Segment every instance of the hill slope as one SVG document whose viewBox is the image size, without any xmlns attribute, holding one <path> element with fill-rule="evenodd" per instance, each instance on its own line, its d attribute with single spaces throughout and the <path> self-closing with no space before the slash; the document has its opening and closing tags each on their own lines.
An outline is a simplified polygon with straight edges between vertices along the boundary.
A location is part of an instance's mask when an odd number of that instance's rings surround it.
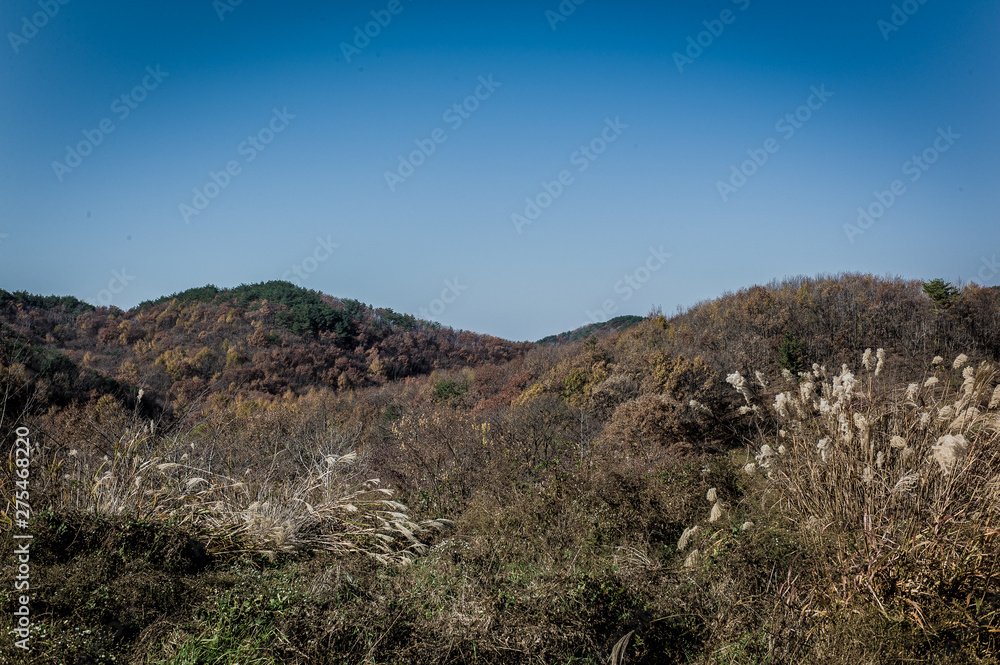
<svg viewBox="0 0 1000 665">
<path fill-rule="evenodd" d="M 74 396 L 96 364 L 138 377 L 122 391 L 164 383 L 169 407 L 203 406 L 183 427 L 166 427 L 93 387 L 93 399 L 28 413 L 20 422 L 31 434 L 31 616 L 37 627 L 31 653 L 36 662 L 98 662 L 465 663 L 608 662 L 616 651 L 629 663 L 817 662 L 838 664 L 911 662 L 988 663 L 1000 655 L 1000 492 L 1000 373 L 995 369 L 999 291 L 970 285 L 955 293 L 910 281 L 845 275 L 787 280 L 726 295 L 670 318 L 654 313 L 624 330 L 569 343 L 524 347 L 459 333 L 280 284 L 198 289 L 122 312 L 89 309 L 67 299 L 6 298 L 0 414 L 24 395 L 25 382 Z M 0 477 L 8 503 L 0 513 L 0 561 L 16 562 L 13 522 L 17 467 L 10 463 Z M 335 371 L 362 372 L 350 391 L 316 380 L 315 367 L 336 352 Z M 10 639 L 0 645 L 0 660 L 16 662 Z M 393 382 L 389 363 L 413 372 Z M 413 356 L 404 362 L 395 350 L 412 342 Z M 317 356 L 293 367 L 296 354 Z"/>
<path fill-rule="evenodd" d="M 43 297 L 0 291 L 0 330 L 6 350 L 0 362 L 24 364 L 29 377 L 43 384 L 44 402 L 59 403 L 110 392 L 122 399 L 144 389 L 146 402 L 168 410 L 188 405 L 200 395 L 238 391 L 247 395 L 275 395 L 322 386 L 336 390 L 375 385 L 436 370 L 508 360 L 522 353 L 528 346 L 485 335 L 455 330 L 386 309 L 373 308 L 354 300 L 341 300 L 279 281 L 222 289 L 210 285 L 150 301 L 126 311 L 115 308 L 94 308 L 73 298 Z"/>
</svg>

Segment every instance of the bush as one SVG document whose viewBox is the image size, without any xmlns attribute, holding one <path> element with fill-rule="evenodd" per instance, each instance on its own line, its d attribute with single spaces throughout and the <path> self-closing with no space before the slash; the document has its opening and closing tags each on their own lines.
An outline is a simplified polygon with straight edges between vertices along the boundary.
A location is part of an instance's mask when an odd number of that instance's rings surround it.
<svg viewBox="0 0 1000 665">
<path fill-rule="evenodd" d="M 781 368 L 790 372 L 796 377 L 804 369 L 803 347 L 796 334 L 792 331 L 786 330 L 784 334 L 783 339 L 778 348 L 778 363 Z"/>
<path fill-rule="evenodd" d="M 616 409 L 604 433 L 606 437 L 637 452 L 645 450 L 653 446 L 672 446 L 683 443 L 697 444 L 696 439 L 711 428 L 711 412 L 697 402 L 684 404 L 667 395 L 646 394 L 622 404 Z"/>
<path fill-rule="evenodd" d="M 457 382 L 453 380 L 441 380 L 434 384 L 433 389 L 433 401 L 438 403 L 443 402 L 449 402 L 459 399 L 467 393 L 468 387 L 466 384 Z"/>
</svg>

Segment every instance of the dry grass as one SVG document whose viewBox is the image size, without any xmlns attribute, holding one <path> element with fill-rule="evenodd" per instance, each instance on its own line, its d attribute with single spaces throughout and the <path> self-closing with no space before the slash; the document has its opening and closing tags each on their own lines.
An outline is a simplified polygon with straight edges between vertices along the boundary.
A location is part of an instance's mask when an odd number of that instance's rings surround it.
<svg viewBox="0 0 1000 665">
<path fill-rule="evenodd" d="M 773 509 L 795 520 L 807 541 L 826 554 L 824 568 L 805 595 L 811 598 L 806 609 L 818 616 L 871 603 L 885 619 L 913 624 L 927 635 L 950 631 L 995 635 L 1000 628 L 1000 610 L 994 589 L 1000 573 L 1000 422 L 996 368 L 986 362 L 974 367 L 963 354 L 948 364 L 937 358 L 924 377 L 905 385 L 892 385 L 881 380 L 885 358 L 881 349 L 874 357 L 867 351 L 859 378 L 845 365 L 832 377 L 821 366 L 788 381 L 788 390 L 777 395 L 771 407 L 777 417 L 779 432 L 763 437 L 754 463 L 747 470 L 765 474 L 776 502 Z"/>
<path fill-rule="evenodd" d="M 238 554 L 247 552 L 271 557 L 308 551 L 323 551 L 337 554 L 364 553 L 384 562 L 407 562 L 427 550 L 420 536 L 446 528 L 448 520 L 413 520 L 406 506 L 392 499 L 393 491 L 381 486 L 380 480 L 361 477 L 357 452 L 346 450 L 350 442 L 335 436 L 333 450 L 296 451 L 294 460 L 288 461 L 290 445 L 257 465 L 240 470 L 219 459 L 218 451 L 185 437 L 156 437 L 154 424 L 133 419 L 116 421 L 115 431 L 102 430 L 111 447 L 102 449 L 82 442 L 78 448 L 49 453 L 44 465 L 55 510 L 80 510 L 103 516 L 126 516 L 134 519 L 187 524 L 206 539 L 208 550 L 215 554 Z"/>
<path fill-rule="evenodd" d="M 53 580 L 42 593 L 60 620 L 90 601 L 85 617 L 95 629 L 110 616 L 140 616 L 132 656 L 172 663 L 262 659 L 266 662 L 591 662 L 647 663 L 900 662 L 957 644 L 955 662 L 985 662 L 996 653 L 1000 470 L 997 374 L 992 366 L 940 361 L 908 384 L 887 381 L 897 368 L 882 354 L 872 352 L 857 377 L 846 370 L 751 382 L 730 377 L 744 411 L 740 432 L 757 431 L 750 465 L 738 450 L 724 456 L 651 445 L 628 451 L 598 444 L 602 421 L 590 422 L 559 394 L 533 394 L 500 413 L 479 415 L 458 404 L 429 401 L 430 384 L 385 387 L 376 397 L 225 403 L 190 432 L 161 432 L 154 424 L 104 402 L 39 423 L 42 446 L 32 478 L 57 513 L 39 524 L 39 559 L 81 539 L 80 555 L 38 570 Z M 200 538 L 217 557 L 209 563 L 155 571 L 162 545 L 186 553 L 187 540 L 158 536 L 171 523 Z M 122 531 L 113 539 L 59 534 L 81 511 L 101 517 L 77 531 Z M 138 588 L 134 580 L 148 580 L 128 603 L 91 601 L 104 589 Z M 421 521 L 414 517 L 452 516 L 458 527 L 421 553 L 447 520 Z M 755 395 L 778 383 L 785 390 L 769 407 Z M 177 595 L 171 589 L 187 589 L 183 602 L 146 606 Z M 726 400 L 712 400 L 712 412 L 726 418 Z M 389 480 L 397 495 L 372 478 Z"/>
</svg>

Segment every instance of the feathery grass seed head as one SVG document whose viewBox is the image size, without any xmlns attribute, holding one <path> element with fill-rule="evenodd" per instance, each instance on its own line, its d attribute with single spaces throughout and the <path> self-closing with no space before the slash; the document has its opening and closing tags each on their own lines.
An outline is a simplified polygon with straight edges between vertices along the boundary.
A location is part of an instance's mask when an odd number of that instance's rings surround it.
<svg viewBox="0 0 1000 665">
<path fill-rule="evenodd" d="M 936 443 L 932 448 L 932 452 L 931 459 L 938 463 L 943 474 L 948 475 L 961 460 L 964 456 L 968 448 L 968 443 L 962 434 L 955 435 L 947 434 L 938 439 Z"/>
<path fill-rule="evenodd" d="M 763 389 L 767 390 L 767 384 L 764 377 L 760 371 L 755 371 L 755 377 L 758 383 Z"/>
<path fill-rule="evenodd" d="M 682 533 L 677 545 L 679 551 L 684 551 L 687 547 L 690 541 L 699 530 L 700 527 L 696 525 L 685 529 Z"/>
<path fill-rule="evenodd" d="M 821 458 L 822 462 L 827 462 L 832 449 L 831 442 L 830 438 L 825 437 L 818 441 L 817 445 Z"/>
<path fill-rule="evenodd" d="M 783 418 L 788 418 L 789 414 L 787 409 L 788 399 L 788 395 L 785 393 L 779 393 L 775 396 L 774 409 L 778 415 Z"/>
</svg>

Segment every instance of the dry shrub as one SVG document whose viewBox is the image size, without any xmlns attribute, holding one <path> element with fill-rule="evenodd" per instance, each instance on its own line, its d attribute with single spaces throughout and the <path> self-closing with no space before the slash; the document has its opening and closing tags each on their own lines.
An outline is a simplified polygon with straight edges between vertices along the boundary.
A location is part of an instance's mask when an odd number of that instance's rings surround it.
<svg viewBox="0 0 1000 665">
<path fill-rule="evenodd" d="M 590 403 L 596 417 L 600 420 L 605 421 L 611 418 L 618 406 L 638 396 L 639 386 L 633 377 L 626 373 L 613 373 L 606 379 L 594 387 L 591 392 Z"/>
<path fill-rule="evenodd" d="M 490 428 L 473 419 L 467 411 L 442 406 L 415 409 L 404 414 L 390 426 L 386 441 L 377 453 L 379 466 L 390 474 L 393 484 L 408 496 L 408 501 L 425 514 L 441 515 L 454 514 L 477 488 L 481 470 L 487 466 L 490 455 L 495 452 L 486 444 Z"/>
<path fill-rule="evenodd" d="M 718 381 L 718 376 L 704 361 L 700 356 L 691 360 L 682 356 L 673 357 L 664 352 L 658 352 L 650 360 L 650 375 L 644 392 L 659 392 L 670 396 L 679 402 L 685 403 L 693 399 L 702 403 L 708 402 Z"/>
<path fill-rule="evenodd" d="M 711 428 L 712 415 L 708 408 L 693 400 L 683 404 L 669 395 L 646 394 L 618 406 L 604 431 L 604 436 L 609 440 L 631 448 L 635 453 L 653 446 L 673 446 L 695 441 Z"/>
</svg>

